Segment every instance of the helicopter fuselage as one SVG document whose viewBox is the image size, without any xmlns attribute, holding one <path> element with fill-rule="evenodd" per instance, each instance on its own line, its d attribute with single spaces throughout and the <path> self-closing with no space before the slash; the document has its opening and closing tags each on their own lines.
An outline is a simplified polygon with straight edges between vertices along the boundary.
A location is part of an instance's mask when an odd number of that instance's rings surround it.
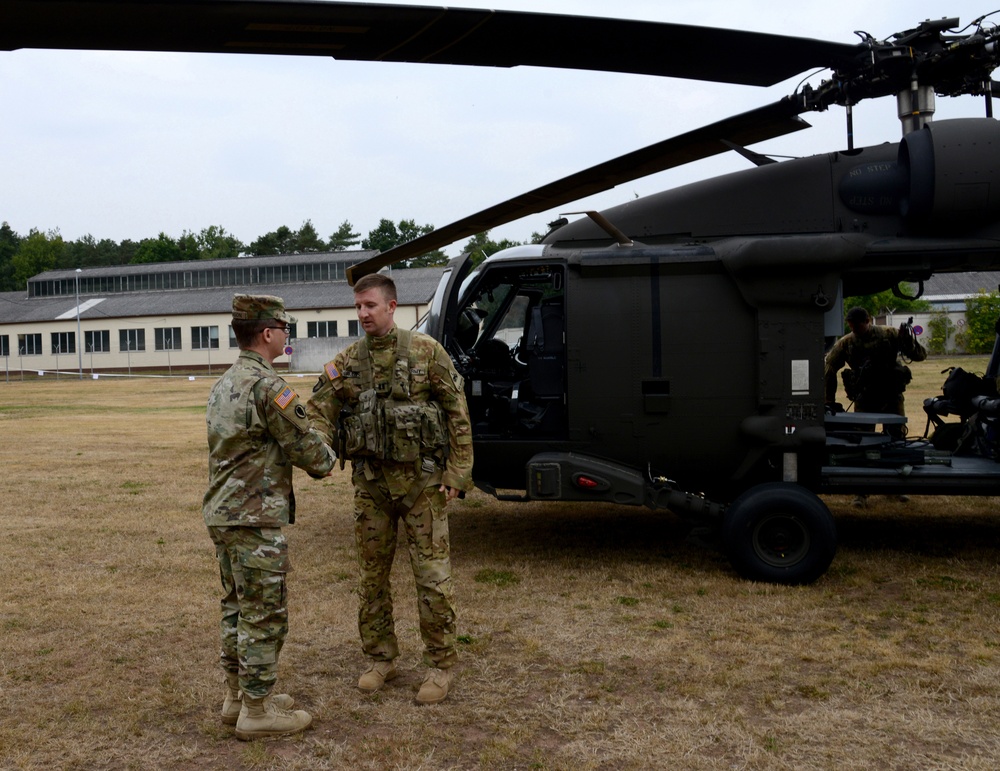
<svg viewBox="0 0 1000 771">
<path fill-rule="evenodd" d="M 520 247 L 494 255 L 439 300 L 431 323 L 466 375 L 476 449 L 475 478 L 483 488 L 523 490 L 528 498 L 601 500 L 656 505 L 655 481 L 726 504 L 754 485 L 785 479 L 819 492 L 842 489 L 835 469 L 831 476 L 822 368 L 826 346 L 843 328 L 843 297 L 925 279 L 935 272 L 1000 267 L 1000 125 L 989 119 L 937 122 L 897 143 L 766 165 L 636 200 L 601 213 L 633 243 L 622 245 L 588 218 L 555 229 L 540 245 Z M 852 476 L 849 491 L 921 489 L 919 476 L 882 475 L 881 479 Z M 983 489 L 1000 493 L 1000 467 L 991 467 Z M 927 479 L 926 491 L 951 489 L 952 482 Z M 447 272 L 464 276 L 461 258 Z"/>
</svg>

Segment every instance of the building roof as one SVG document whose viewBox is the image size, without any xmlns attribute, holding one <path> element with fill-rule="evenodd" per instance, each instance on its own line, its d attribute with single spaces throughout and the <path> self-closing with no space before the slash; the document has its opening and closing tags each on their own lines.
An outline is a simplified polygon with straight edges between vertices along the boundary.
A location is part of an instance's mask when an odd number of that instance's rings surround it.
<svg viewBox="0 0 1000 771">
<path fill-rule="evenodd" d="M 1000 285 L 1000 271 L 974 271 L 955 273 L 936 273 L 924 282 L 924 294 L 922 298 L 931 302 L 936 298 L 941 300 L 948 299 L 958 300 L 976 294 L 980 291 L 996 291 Z"/>
<path fill-rule="evenodd" d="M 81 268 L 81 274 L 90 277 L 116 276 L 125 274 L 132 275 L 146 275 L 184 271 L 229 268 L 248 268 L 273 266 L 277 264 L 321 264 L 335 262 L 346 262 L 353 265 L 361 262 L 377 254 L 377 250 L 352 250 L 335 252 L 310 252 L 286 255 L 257 256 L 210 260 L 196 260 L 150 263 L 128 264 L 117 266 L 100 266 Z M 76 274 L 76 269 L 57 269 L 43 272 L 35 275 L 31 280 L 44 280 L 73 279 Z"/>
<path fill-rule="evenodd" d="M 296 311 L 330 308 L 354 308 L 353 289 L 345 280 L 301 283 L 259 284 L 245 287 L 163 290 L 106 294 L 102 297 L 81 297 L 80 319 L 88 319 L 230 313 L 233 295 L 239 293 L 270 294 L 282 297 L 289 312 L 294 316 Z M 39 297 L 29 298 L 21 291 L 0 293 L 0 324 L 52 321 L 67 318 L 76 319 L 77 302 L 74 296 Z M 429 303 L 435 291 L 443 269 L 438 267 L 396 270 L 391 274 L 397 285 L 399 305 L 420 305 Z M 49 271 L 61 277 L 67 273 L 72 276 L 76 271 Z M 274 257 L 252 259 L 266 259 L 269 264 L 274 264 Z M 198 262 L 197 267 L 204 267 L 206 262 Z M 295 255 L 296 261 L 300 258 L 308 255 Z M 175 271 L 177 263 L 169 263 Z"/>
</svg>

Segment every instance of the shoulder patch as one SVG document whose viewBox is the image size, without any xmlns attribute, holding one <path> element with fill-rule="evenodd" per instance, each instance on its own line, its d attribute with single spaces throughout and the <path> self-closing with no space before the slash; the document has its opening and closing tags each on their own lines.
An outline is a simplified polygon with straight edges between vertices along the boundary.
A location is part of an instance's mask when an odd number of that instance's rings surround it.
<svg viewBox="0 0 1000 771">
<path fill-rule="evenodd" d="M 340 373 L 332 361 L 326 364 L 324 368 L 327 376 L 331 381 L 336 379 L 340 377 Z"/>
<path fill-rule="evenodd" d="M 295 393 L 290 387 L 286 387 L 282 392 L 275 397 L 273 401 L 280 409 L 284 410 L 292 401 L 295 397 Z"/>
</svg>

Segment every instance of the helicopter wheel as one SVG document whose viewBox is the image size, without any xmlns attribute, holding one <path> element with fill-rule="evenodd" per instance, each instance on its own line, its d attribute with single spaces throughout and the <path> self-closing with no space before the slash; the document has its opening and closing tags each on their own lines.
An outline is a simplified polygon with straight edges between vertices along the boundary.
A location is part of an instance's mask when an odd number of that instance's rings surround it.
<svg viewBox="0 0 1000 771">
<path fill-rule="evenodd" d="M 806 584 L 814 581 L 826 572 L 836 552 L 836 530 L 832 516 L 824 502 L 811 492 L 795 484 L 779 482 L 759 485 L 745 492 L 730 505 L 725 514 L 722 533 L 724 548 L 734 568 L 746 579 L 785 584 Z"/>
</svg>

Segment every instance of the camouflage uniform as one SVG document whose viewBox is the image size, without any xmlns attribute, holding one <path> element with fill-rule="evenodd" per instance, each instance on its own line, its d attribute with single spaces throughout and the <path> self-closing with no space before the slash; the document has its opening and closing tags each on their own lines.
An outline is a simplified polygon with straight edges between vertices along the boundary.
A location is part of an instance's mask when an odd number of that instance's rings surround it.
<svg viewBox="0 0 1000 771">
<path fill-rule="evenodd" d="M 441 484 L 460 490 L 470 490 L 473 459 L 471 429 L 462 380 L 444 348 L 431 337 L 412 332 L 407 373 L 396 373 L 398 330 L 395 326 L 383 337 L 369 336 L 345 349 L 326 365 L 307 407 L 314 425 L 336 448 L 342 407 L 357 411 L 364 378 L 361 345 L 369 349 L 372 384 L 380 400 L 393 394 L 393 383 L 404 379 L 409 403 L 435 402 L 442 407 L 448 430 L 447 457 L 442 469 L 440 461 L 428 475 L 429 465 L 352 456 L 352 479 L 355 489 L 355 529 L 359 566 L 359 630 L 364 654 L 377 661 L 392 661 L 399 653 L 394 627 L 389 576 L 395 552 L 398 521 L 402 520 L 407 540 L 410 563 L 415 579 L 425 664 L 445 670 L 455 662 L 455 623 L 445 494 L 438 489 Z"/>
<path fill-rule="evenodd" d="M 258 352 L 243 350 L 234 364 L 212 388 L 206 412 L 209 450 L 209 485 L 203 500 L 203 517 L 215 546 L 224 595 L 221 604 L 221 664 L 227 673 L 239 672 L 240 689 L 254 699 L 269 695 L 276 678 L 278 657 L 287 631 L 285 575 L 290 569 L 287 544 L 280 527 L 294 521 L 293 463 L 320 477 L 332 469 L 336 458 L 321 436 L 310 428 L 304 408 L 293 391 Z M 234 318 L 237 306 L 263 299 L 238 295 L 234 303 Z M 286 320 L 281 309 L 282 316 L 265 317 Z"/>
<path fill-rule="evenodd" d="M 860 412 L 882 412 L 904 415 L 904 396 L 905 384 L 901 384 L 893 371 L 897 363 L 897 354 L 904 353 L 911 361 L 922 361 L 928 356 L 922 345 L 914 337 L 911 344 L 896 328 L 876 326 L 872 324 L 865 335 L 859 336 L 852 332 L 839 339 L 827 353 L 824 370 L 826 401 L 833 403 L 836 399 L 837 383 L 837 372 L 847 364 L 856 373 L 862 373 L 860 390 L 855 400 L 855 411 Z"/>
</svg>

